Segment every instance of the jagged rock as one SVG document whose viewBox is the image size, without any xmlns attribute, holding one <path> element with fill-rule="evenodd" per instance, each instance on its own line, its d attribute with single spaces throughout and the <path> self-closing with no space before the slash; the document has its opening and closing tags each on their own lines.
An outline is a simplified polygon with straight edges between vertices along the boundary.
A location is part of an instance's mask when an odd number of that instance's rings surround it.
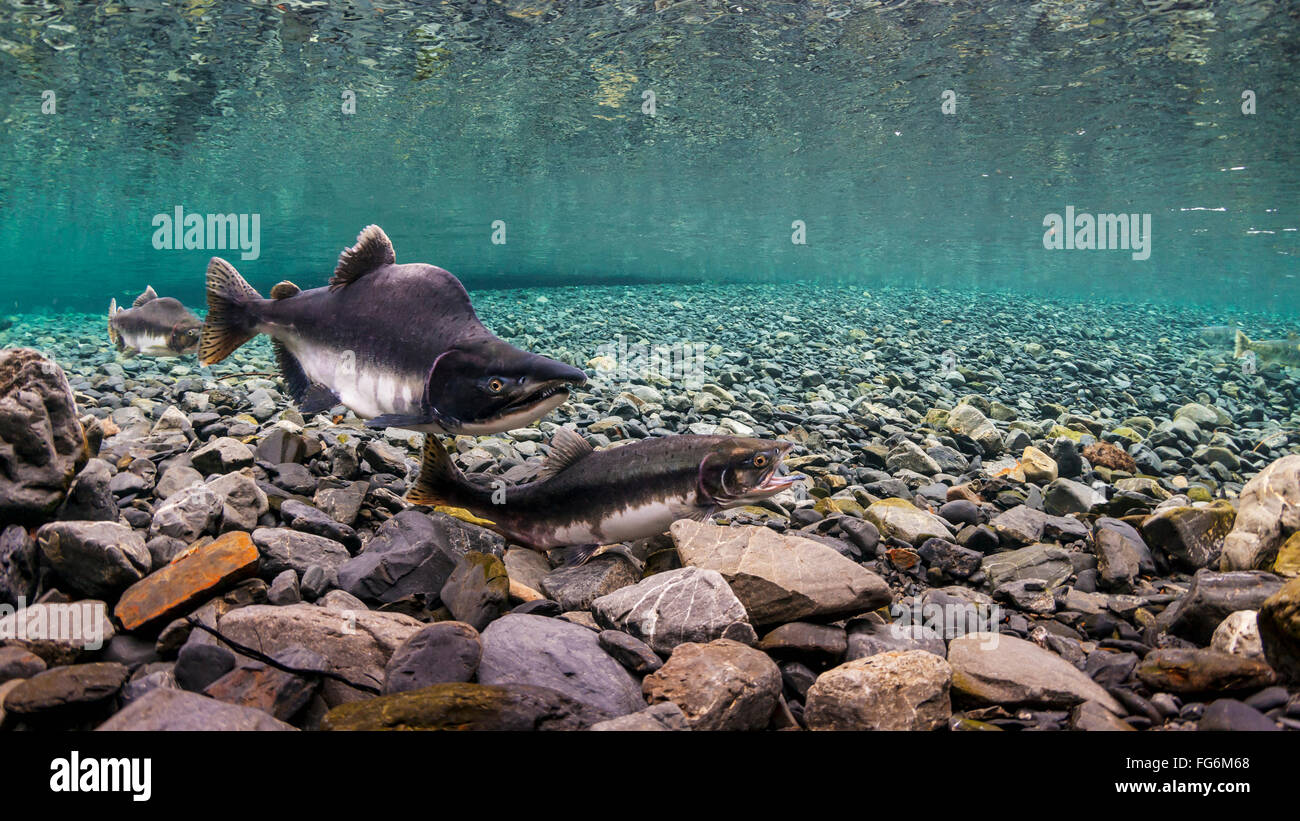
<svg viewBox="0 0 1300 821">
<path fill-rule="evenodd" d="M 984 557 L 981 567 L 991 588 L 996 588 L 1008 582 L 1029 579 L 1041 580 L 1049 587 L 1058 585 L 1071 575 L 1073 569 L 1069 552 L 1061 548 L 1043 544 L 1035 544 L 1021 549 L 1001 552 Z"/>
<path fill-rule="evenodd" d="M 1300 682 L 1300 579 L 1293 579 L 1262 603 L 1258 618 L 1258 628 L 1264 653 L 1270 665 L 1283 675 L 1296 682 Z"/>
<path fill-rule="evenodd" d="M 662 702 L 640 711 L 592 725 L 589 729 L 593 731 L 690 731 L 690 726 L 685 715 L 679 707 L 672 702 Z"/>
<path fill-rule="evenodd" d="M 65 521 L 117 521 L 119 514 L 117 504 L 110 486 L 113 477 L 109 464 L 101 459 L 95 458 L 89 460 L 73 481 L 66 497 L 58 513 L 58 518 Z"/>
<path fill-rule="evenodd" d="M 1177 566 L 1194 571 L 1212 564 L 1220 554 L 1226 537 L 1232 529 L 1237 515 L 1232 503 L 1226 500 L 1219 500 L 1203 507 L 1184 506 L 1168 508 L 1155 513 L 1142 522 L 1142 533 L 1148 543 L 1164 551 Z"/>
<path fill-rule="evenodd" d="M 229 437 L 220 437 L 211 441 L 193 453 L 191 457 L 191 462 L 194 468 L 206 474 L 225 473 L 252 466 L 254 462 L 254 452 L 237 439 Z"/>
<path fill-rule="evenodd" d="M 1237 655 L 1259 660 L 1264 660 L 1264 655 L 1258 626 L 1257 611 L 1243 610 L 1231 614 L 1215 629 L 1211 641 L 1211 648 L 1220 652 Z"/>
<path fill-rule="evenodd" d="M 461 557 L 440 592 L 441 601 L 450 611 L 453 617 L 470 625 L 480 631 L 508 608 L 509 583 L 504 564 L 498 556 L 471 550 Z"/>
<path fill-rule="evenodd" d="M 338 567 L 339 586 L 364 601 L 372 603 L 389 603 L 419 594 L 424 595 L 441 590 L 461 556 L 472 550 L 499 556 L 504 555 L 504 540 L 495 533 L 440 513 L 430 514 L 410 510 L 399 513 L 383 524 L 362 553 Z"/>
<path fill-rule="evenodd" d="M 218 495 L 222 502 L 220 531 L 225 532 L 235 530 L 252 531 L 257 525 L 258 519 L 269 510 L 269 500 L 252 477 L 242 472 L 231 472 L 214 479 L 207 486 Z"/>
<path fill-rule="evenodd" d="M 0 472 L 0 520 L 8 522 L 36 523 L 49 517 L 63 501 L 74 476 L 91 455 L 68 382 L 61 368 L 34 350 L 23 348 L 0 349 L 0 465 L 6 466 Z"/>
<path fill-rule="evenodd" d="M 252 540 L 257 546 L 261 555 L 261 574 L 271 579 L 285 570 L 292 570 L 301 575 L 315 565 L 337 572 L 341 566 L 352 558 L 344 546 L 333 540 L 285 528 L 260 528 L 252 532 Z"/>
<path fill-rule="evenodd" d="M 626 557 L 615 553 L 600 555 L 579 566 L 564 567 L 551 571 L 540 580 L 539 590 L 566 610 L 588 610 L 594 601 L 619 589 L 640 582 L 640 574 Z"/>
<path fill-rule="evenodd" d="M 149 531 L 150 538 L 163 535 L 179 539 L 187 543 L 192 543 L 205 533 L 215 533 L 224 505 L 223 498 L 207 485 L 198 484 L 186 487 L 177 491 L 155 509 Z"/>
</svg>

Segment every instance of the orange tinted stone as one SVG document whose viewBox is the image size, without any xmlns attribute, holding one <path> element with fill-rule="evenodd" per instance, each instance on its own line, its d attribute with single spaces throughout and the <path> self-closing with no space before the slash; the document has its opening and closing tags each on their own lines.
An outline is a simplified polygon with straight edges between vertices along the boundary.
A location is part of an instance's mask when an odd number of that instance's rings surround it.
<svg viewBox="0 0 1300 821">
<path fill-rule="evenodd" d="M 125 631 L 134 631 L 146 626 L 172 619 L 196 605 L 257 572 L 260 554 L 248 533 L 235 531 L 228 533 L 211 543 L 186 553 L 167 565 L 129 587 L 121 596 L 113 613 Z"/>
</svg>

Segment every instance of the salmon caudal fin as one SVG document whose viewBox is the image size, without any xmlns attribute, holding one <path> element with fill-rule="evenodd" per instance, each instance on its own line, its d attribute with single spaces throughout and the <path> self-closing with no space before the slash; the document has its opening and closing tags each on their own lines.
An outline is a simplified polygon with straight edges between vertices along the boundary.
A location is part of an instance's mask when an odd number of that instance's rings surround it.
<svg viewBox="0 0 1300 821">
<path fill-rule="evenodd" d="M 1251 341 L 1241 330 L 1237 330 L 1235 335 L 1234 358 L 1241 358 L 1250 349 Z"/>
<path fill-rule="evenodd" d="M 120 333 L 114 324 L 113 320 L 118 311 L 116 300 L 111 298 L 108 314 L 108 334 L 110 341 L 118 351 L 122 350 L 123 344 Z"/>
<path fill-rule="evenodd" d="M 426 432 L 421 460 L 419 475 L 404 498 L 412 504 L 433 506 L 437 505 L 460 506 L 464 504 L 462 489 L 465 483 L 464 476 L 452 461 L 450 456 L 436 434 Z"/>
<path fill-rule="evenodd" d="M 210 260 L 206 276 L 208 312 L 203 325 L 199 351 L 199 360 L 202 365 L 212 365 L 223 360 L 239 347 L 257 335 L 249 305 L 252 301 L 261 299 L 260 294 L 247 283 L 234 267 L 224 260 L 215 257 Z"/>
</svg>

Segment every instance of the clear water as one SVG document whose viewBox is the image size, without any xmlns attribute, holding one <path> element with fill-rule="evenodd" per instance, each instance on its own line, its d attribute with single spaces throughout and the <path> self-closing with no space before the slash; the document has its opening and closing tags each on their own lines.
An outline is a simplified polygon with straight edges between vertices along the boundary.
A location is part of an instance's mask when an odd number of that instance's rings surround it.
<svg viewBox="0 0 1300 821">
<path fill-rule="evenodd" d="M 1300 311 L 1300 146 L 1295 83 L 1300 15 L 1294 2 L 1122 0 L 1021 3 L 840 0 L 779 3 L 696 1 L 228 3 L 205 0 L 87 4 L 10 0 L 0 10 L 0 271 L 0 312 L 102 311 L 111 296 L 134 296 L 146 283 L 199 307 L 207 257 L 225 255 L 260 289 L 286 277 L 308 287 L 324 283 L 340 250 L 369 222 L 385 227 L 403 260 L 436 262 L 472 288 L 643 282 L 772 282 L 813 289 L 819 281 L 1036 293 L 1121 303 L 1194 304 L 1294 318 Z M 1043 217 L 1069 206 L 1081 212 L 1151 214 L 1151 258 L 1137 261 L 1124 250 L 1046 250 Z M 179 206 L 190 212 L 259 214 L 261 253 L 155 249 L 153 218 Z M 806 226 L 806 245 L 791 242 L 796 219 Z M 942 112 L 944 90 L 955 91 L 955 112 Z M 342 112 L 345 91 L 355 93 L 355 115 Z M 1242 113 L 1245 90 L 1254 92 L 1255 114 Z M 496 220 L 505 222 L 505 244 L 492 242 Z M 642 108 L 647 90 L 656 97 L 653 117 Z"/>
</svg>

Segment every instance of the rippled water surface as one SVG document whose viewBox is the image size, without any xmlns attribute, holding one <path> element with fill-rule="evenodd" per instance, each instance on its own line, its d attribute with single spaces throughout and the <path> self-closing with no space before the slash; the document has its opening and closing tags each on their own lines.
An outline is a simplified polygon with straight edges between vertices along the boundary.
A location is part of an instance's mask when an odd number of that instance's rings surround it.
<svg viewBox="0 0 1300 821">
<path fill-rule="evenodd" d="M 818 281 L 1036 292 L 1126 303 L 1193 303 L 1295 316 L 1300 310 L 1296 71 L 1300 9 L 1286 2 L 870 2 L 516 2 L 59 3 L 11 0 L 0 9 L 0 270 L 0 311 L 100 310 L 110 297 L 134 296 L 146 284 L 200 306 L 204 265 L 213 253 L 228 257 L 260 288 L 287 276 L 306 286 L 324 283 L 339 251 L 370 221 L 387 229 L 402 260 L 437 262 L 474 288 L 654 281 L 761 281 L 813 289 Z M 1151 215 L 1150 258 L 1121 250 L 1045 250 L 1043 217 L 1070 207 L 1081 213 Z M 155 216 L 186 213 L 258 215 L 257 258 L 235 251 L 155 249 Z"/>
</svg>

